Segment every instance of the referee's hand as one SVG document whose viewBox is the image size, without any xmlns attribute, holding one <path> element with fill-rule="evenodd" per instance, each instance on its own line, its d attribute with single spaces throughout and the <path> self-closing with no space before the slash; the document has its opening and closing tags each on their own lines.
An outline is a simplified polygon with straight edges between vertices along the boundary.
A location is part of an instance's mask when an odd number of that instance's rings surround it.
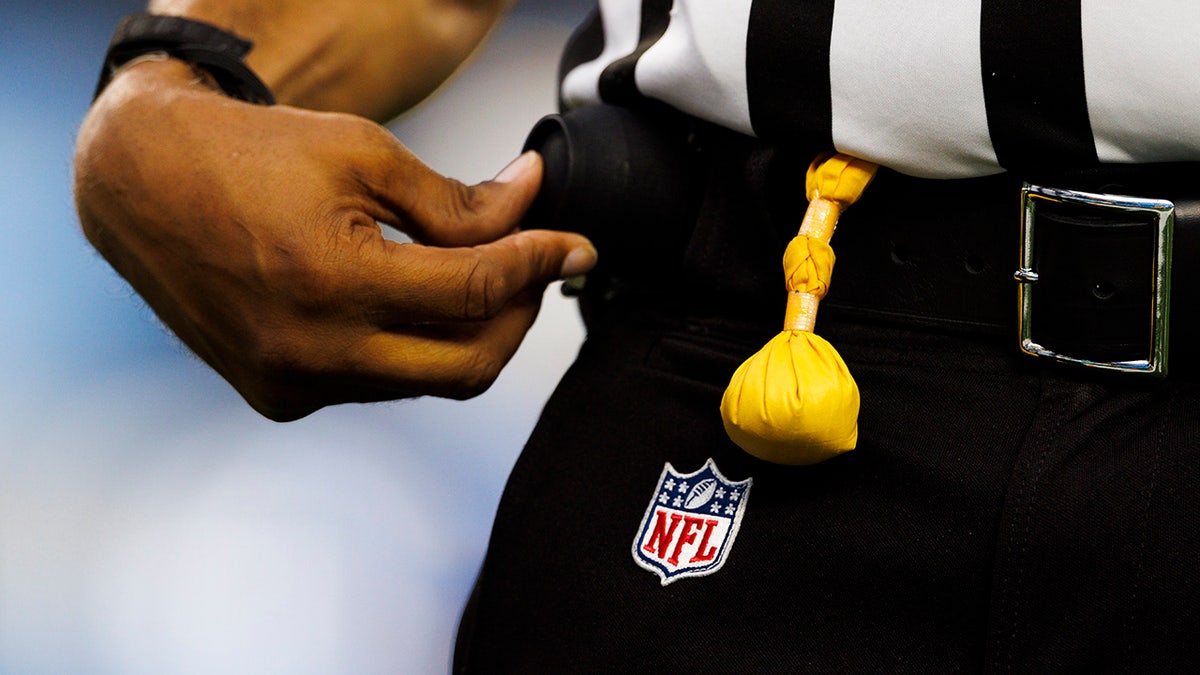
<svg viewBox="0 0 1200 675">
<path fill-rule="evenodd" d="M 85 119 L 77 147 L 75 181 L 77 205 L 85 235 L 189 347 L 225 377 L 258 412 L 277 421 L 296 419 L 329 404 L 431 395 L 465 399 L 487 389 L 516 349 L 536 316 L 545 286 L 555 279 L 582 273 L 595 263 L 595 251 L 586 239 L 570 233 L 516 230 L 540 183 L 541 164 L 536 155 L 523 155 L 492 181 L 469 187 L 443 177 L 423 165 L 383 128 L 362 118 L 282 107 L 253 106 L 224 97 L 196 79 L 185 64 L 169 61 L 141 63 L 119 74 Z M 407 232 L 418 244 L 400 244 L 383 238 L 378 221 Z"/>
</svg>

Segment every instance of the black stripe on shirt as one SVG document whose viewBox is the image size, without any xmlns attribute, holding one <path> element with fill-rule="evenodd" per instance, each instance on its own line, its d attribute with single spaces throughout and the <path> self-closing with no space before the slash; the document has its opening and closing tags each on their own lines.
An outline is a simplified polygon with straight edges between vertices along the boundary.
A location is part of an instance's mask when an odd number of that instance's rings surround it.
<svg viewBox="0 0 1200 675">
<path fill-rule="evenodd" d="M 832 112 L 830 70 L 830 46 L 834 9 L 834 0 L 755 0 L 751 8 L 746 46 L 747 89 L 751 124 L 757 136 L 777 142 L 810 144 L 821 149 L 832 147 Z"/>
<path fill-rule="evenodd" d="M 634 74 L 636 65 L 642 54 L 664 34 L 670 21 L 670 11 L 673 0 L 642 0 L 638 47 L 630 54 L 615 61 L 607 66 L 601 74 L 599 80 L 599 91 L 601 99 L 608 103 L 620 105 L 634 105 L 644 99 L 637 89 Z"/>
<path fill-rule="evenodd" d="M 1098 162 L 1088 114 L 1084 75 L 1080 0 L 983 0 L 981 16 L 981 59 L 985 101 L 990 135 L 999 165 L 1010 170 L 1090 166 Z"/>
<path fill-rule="evenodd" d="M 560 109 L 565 109 L 565 104 L 561 97 L 563 81 L 570 72 L 580 65 L 590 62 L 600 57 L 603 51 L 605 39 L 601 14 L 598 6 L 593 8 L 582 24 L 576 28 L 568 40 L 561 56 L 558 68 L 558 77 L 559 105 Z"/>
</svg>

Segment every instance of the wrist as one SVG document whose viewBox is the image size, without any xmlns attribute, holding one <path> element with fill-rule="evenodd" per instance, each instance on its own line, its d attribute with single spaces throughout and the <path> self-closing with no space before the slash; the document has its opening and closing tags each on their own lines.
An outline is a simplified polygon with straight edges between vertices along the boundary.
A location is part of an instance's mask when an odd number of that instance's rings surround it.
<svg viewBox="0 0 1200 675">
<path fill-rule="evenodd" d="M 305 1 L 268 3 L 234 2 L 227 0 L 153 0 L 149 5 L 149 11 L 155 14 L 198 21 L 218 27 L 253 43 L 253 48 L 244 57 L 245 63 L 271 91 L 279 103 L 302 107 L 325 107 L 312 102 L 330 83 L 313 75 L 330 68 L 329 60 L 337 61 L 332 44 L 342 39 L 343 34 L 355 32 L 345 24 L 343 4 L 350 7 L 363 6 L 355 12 L 363 15 L 372 3 L 353 2 L 325 3 L 333 7 L 325 7 Z"/>
<path fill-rule="evenodd" d="M 132 62 L 115 73 L 109 85 L 95 101 L 85 117 L 79 131 L 75 149 L 75 176 L 76 188 L 83 186 L 104 184 L 114 176 L 124 174 L 130 161 L 129 153 L 145 144 L 145 139 L 164 133 L 161 129 L 176 126 L 181 118 L 203 119 L 204 114 L 189 103 L 206 99 L 213 102 L 230 100 L 210 86 L 190 65 L 176 59 L 147 58 Z"/>
<path fill-rule="evenodd" d="M 107 52 L 94 96 L 98 99 L 117 71 L 134 61 L 159 60 L 167 56 L 177 58 L 204 72 L 229 97 L 252 103 L 270 105 L 274 103 L 274 98 L 269 88 L 243 60 L 253 47 L 253 43 L 231 32 L 209 23 L 185 17 L 140 13 L 127 16 L 118 24 Z"/>
<path fill-rule="evenodd" d="M 157 107 L 166 103 L 168 98 L 174 99 L 179 94 L 187 93 L 203 95 L 224 96 L 210 74 L 192 64 L 160 52 L 134 59 L 115 70 L 110 81 L 94 104 L 93 108 L 126 108 L 138 100 Z"/>
<path fill-rule="evenodd" d="M 416 104 L 440 85 L 471 52 L 495 22 L 507 0 L 421 0 L 415 3 L 395 0 L 281 0 L 267 3 L 247 0 L 152 0 L 148 9 L 156 14 L 184 16 L 215 25 L 253 42 L 255 47 L 245 58 L 246 63 L 268 85 L 279 103 L 301 108 L 352 113 L 384 121 Z"/>
</svg>

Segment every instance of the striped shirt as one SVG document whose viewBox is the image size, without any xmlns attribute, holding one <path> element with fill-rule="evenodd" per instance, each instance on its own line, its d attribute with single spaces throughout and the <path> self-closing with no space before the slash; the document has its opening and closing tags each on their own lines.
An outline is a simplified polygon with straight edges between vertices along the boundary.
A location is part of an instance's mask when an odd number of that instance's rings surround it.
<svg viewBox="0 0 1200 675">
<path fill-rule="evenodd" d="M 1200 2 L 1192 0 L 698 0 L 599 0 L 598 9 L 572 39 L 563 62 L 561 96 L 567 108 L 602 101 L 623 104 L 640 99 L 656 100 L 691 115 L 775 144 L 820 144 L 918 177 L 965 178 L 1030 167 L 1084 167 L 1102 163 L 1139 163 L 1200 160 Z"/>
</svg>

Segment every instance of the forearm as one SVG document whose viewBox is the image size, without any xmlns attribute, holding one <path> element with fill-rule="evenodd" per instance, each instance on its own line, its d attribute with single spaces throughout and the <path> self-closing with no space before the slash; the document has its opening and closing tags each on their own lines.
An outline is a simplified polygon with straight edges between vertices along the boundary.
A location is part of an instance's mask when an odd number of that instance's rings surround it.
<svg viewBox="0 0 1200 675">
<path fill-rule="evenodd" d="M 152 0 L 149 9 L 154 13 L 188 16 L 230 30 L 256 43 L 246 62 L 274 92 L 279 103 L 315 109 L 351 112 L 382 121 L 400 113 L 426 97 L 466 59 L 498 19 L 509 0 Z"/>
</svg>

